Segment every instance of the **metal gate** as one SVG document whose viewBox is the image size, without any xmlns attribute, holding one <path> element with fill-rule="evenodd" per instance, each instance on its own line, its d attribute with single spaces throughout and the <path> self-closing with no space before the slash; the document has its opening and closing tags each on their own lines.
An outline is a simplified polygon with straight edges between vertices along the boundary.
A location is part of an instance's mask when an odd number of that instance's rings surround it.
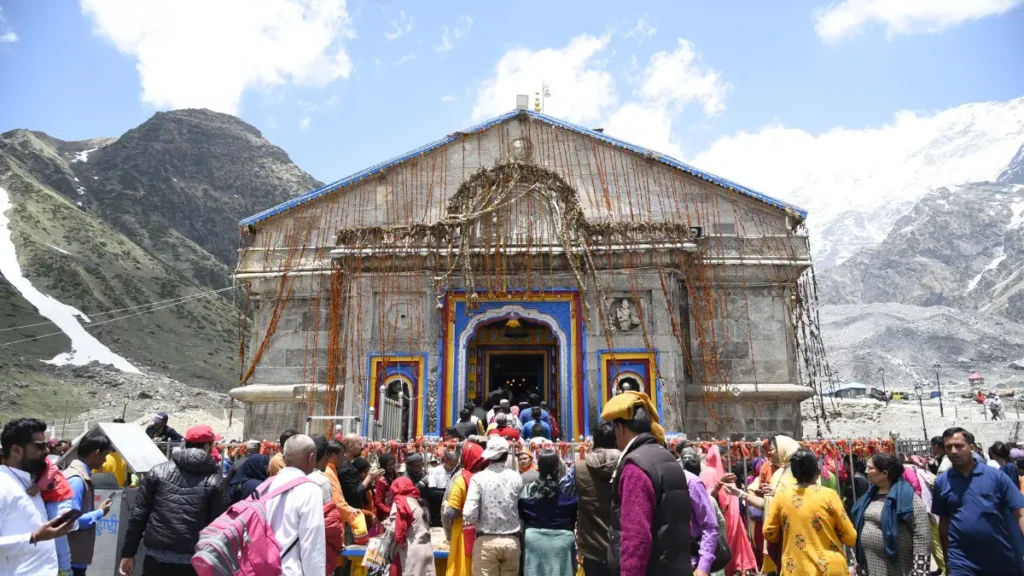
<svg viewBox="0 0 1024 576">
<path fill-rule="evenodd" d="M 411 435 L 412 422 L 406 422 L 403 417 L 403 400 L 411 404 L 411 399 L 403 393 L 398 400 L 392 400 L 386 396 L 386 385 L 381 385 L 379 392 L 379 404 L 380 413 L 378 418 L 374 408 L 370 407 L 370 418 L 367 433 L 367 438 L 373 440 L 403 440 L 402 435 L 403 424 L 407 426 L 408 434 Z M 412 410 L 410 405 L 409 413 L 411 418 Z"/>
</svg>

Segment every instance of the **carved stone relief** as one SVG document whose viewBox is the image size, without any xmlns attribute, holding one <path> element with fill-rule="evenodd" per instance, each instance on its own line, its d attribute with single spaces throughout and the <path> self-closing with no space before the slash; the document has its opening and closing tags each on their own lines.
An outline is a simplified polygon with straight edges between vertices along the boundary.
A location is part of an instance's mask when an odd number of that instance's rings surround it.
<svg viewBox="0 0 1024 576">
<path fill-rule="evenodd" d="M 630 332 L 635 330 L 640 326 L 641 322 L 637 302 L 631 297 L 615 297 L 606 300 L 606 308 L 611 327 L 613 331 L 622 332 Z"/>
</svg>

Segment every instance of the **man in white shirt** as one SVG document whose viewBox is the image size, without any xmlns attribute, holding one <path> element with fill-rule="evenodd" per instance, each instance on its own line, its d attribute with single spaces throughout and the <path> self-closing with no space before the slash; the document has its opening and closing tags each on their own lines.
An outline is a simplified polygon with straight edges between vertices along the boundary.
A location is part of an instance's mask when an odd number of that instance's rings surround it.
<svg viewBox="0 0 1024 576">
<path fill-rule="evenodd" d="M 48 448 L 45 435 L 46 423 L 34 418 L 23 418 L 8 422 L 0 435 L 0 441 L 6 465 L 0 466 L 0 576 L 22 576 L 58 573 L 58 560 L 53 539 L 68 533 L 74 525 L 74 521 L 61 521 L 61 516 L 49 522 L 41 495 L 29 496 L 27 492 L 35 480 L 32 474 L 38 474 L 45 470 Z"/>
<path fill-rule="evenodd" d="M 522 478 L 518 471 L 505 465 L 510 449 L 508 441 L 502 436 L 490 436 L 482 459 L 489 461 L 487 468 L 473 475 L 470 482 L 463 511 L 464 523 L 476 525 L 476 537 L 473 549 L 473 561 L 474 573 L 495 574 L 517 574 L 519 569 L 520 547 L 519 534 L 521 525 L 518 510 L 519 497 L 523 487 Z"/>
<path fill-rule="evenodd" d="M 283 448 L 285 467 L 273 477 L 269 491 L 301 477 L 306 481 L 270 501 L 267 505 L 267 511 L 274 534 L 282 554 L 282 576 L 318 575 L 326 573 L 326 557 L 325 528 L 323 512 L 323 493 L 318 485 L 306 477 L 315 469 L 316 453 L 314 441 L 309 436 L 300 434 L 289 438 Z"/>
</svg>

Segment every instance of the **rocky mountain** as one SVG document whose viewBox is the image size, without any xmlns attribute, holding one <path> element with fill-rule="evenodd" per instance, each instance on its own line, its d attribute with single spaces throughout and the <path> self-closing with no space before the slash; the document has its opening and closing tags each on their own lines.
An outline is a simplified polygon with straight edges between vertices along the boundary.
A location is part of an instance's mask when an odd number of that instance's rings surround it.
<svg viewBox="0 0 1024 576">
<path fill-rule="evenodd" d="M 265 140 L 257 129 L 234 117 L 205 110 L 180 110 L 158 114 L 121 136 L 68 143 L 40 132 L 18 129 L 0 135 L 0 261 L 6 281 L 0 283 L 0 376 L 13 370 L 47 373 L 46 361 L 56 364 L 81 364 L 109 353 L 142 370 L 155 370 L 191 384 L 222 390 L 231 387 L 238 373 L 237 346 L 238 314 L 230 274 L 236 259 L 239 219 L 318 186 L 319 182 L 295 166 L 284 151 Z"/>
<path fill-rule="evenodd" d="M 1014 182 L 1024 174 L 1024 145 L 992 182 L 977 182 L 939 188 L 923 196 L 906 214 L 898 218 L 880 245 L 862 248 L 844 262 L 821 273 L 817 279 L 823 306 L 823 329 L 831 363 L 839 369 L 842 379 L 878 383 L 878 369 L 884 369 L 892 383 L 910 385 L 933 376 L 929 367 L 937 360 L 958 377 L 980 370 L 992 384 L 1024 384 L 1024 185 Z"/>
<path fill-rule="evenodd" d="M 823 298 L 828 303 L 842 304 L 891 302 L 923 306 L 940 305 L 997 314 L 1018 322 L 1024 321 L 1024 185 L 1002 182 L 981 182 L 941 188 L 926 195 L 905 215 L 899 218 L 880 245 L 864 248 L 840 265 L 824 272 L 819 284 Z M 1002 174 L 1013 174 L 1024 169 L 1024 154 L 1019 154 Z"/>
<path fill-rule="evenodd" d="M 997 182 L 1008 184 L 1013 184 L 1024 185 L 1024 146 L 1023 144 L 1005 170 L 1000 175 L 997 179 Z"/>
<path fill-rule="evenodd" d="M 1002 102 L 971 103 L 944 111 L 932 117 L 897 117 L 894 124 L 900 126 L 899 137 L 886 138 L 888 126 L 864 133 L 862 149 L 829 149 L 829 138 L 822 138 L 821 157 L 804 159 L 806 174 L 791 175 L 787 180 L 797 184 L 791 189 L 766 188 L 783 198 L 809 210 L 808 222 L 816 267 L 821 271 L 840 264 L 864 247 L 882 242 L 900 219 L 911 211 L 919 200 L 933 190 L 972 182 L 995 181 L 1024 138 L 1024 97 Z M 746 182 L 738 173 L 734 179 Z"/>
<path fill-rule="evenodd" d="M 880 386 L 883 376 L 890 389 L 908 389 L 919 383 L 927 389 L 935 389 L 935 362 L 940 363 L 939 374 L 944 387 L 966 387 L 966 376 L 976 371 L 981 372 L 991 386 L 1024 386 L 1024 325 L 990 314 L 941 306 L 921 306 L 893 303 L 826 305 L 821 308 L 822 330 L 830 364 L 840 382 L 858 382 Z"/>
</svg>

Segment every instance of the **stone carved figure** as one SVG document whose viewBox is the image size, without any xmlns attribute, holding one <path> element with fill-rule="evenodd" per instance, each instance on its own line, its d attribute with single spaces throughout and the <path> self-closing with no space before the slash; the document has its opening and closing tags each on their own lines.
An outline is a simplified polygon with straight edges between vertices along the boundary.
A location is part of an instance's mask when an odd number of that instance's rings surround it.
<svg viewBox="0 0 1024 576">
<path fill-rule="evenodd" d="M 628 299 L 622 298 L 617 306 L 612 306 L 613 329 L 623 332 L 631 331 L 640 325 L 640 320 L 635 307 Z"/>
</svg>

